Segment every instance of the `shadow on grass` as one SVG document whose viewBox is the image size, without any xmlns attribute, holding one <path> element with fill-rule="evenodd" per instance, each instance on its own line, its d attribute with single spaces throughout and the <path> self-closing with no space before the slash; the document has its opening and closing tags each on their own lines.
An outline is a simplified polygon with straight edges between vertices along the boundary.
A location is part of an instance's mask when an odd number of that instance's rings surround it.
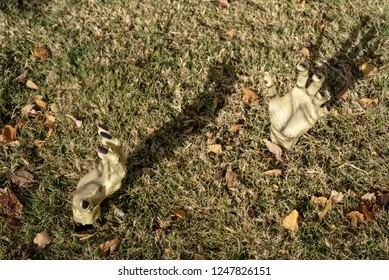
<svg viewBox="0 0 389 280">
<path fill-rule="evenodd" d="M 365 78 L 359 69 L 359 68 L 362 63 L 369 61 L 373 63 L 376 67 L 382 66 L 383 62 L 377 53 L 379 41 L 377 39 L 373 45 L 372 39 L 379 37 L 379 31 L 375 29 L 369 16 L 365 15 L 361 15 L 359 23 L 350 31 L 350 35 L 345 41 L 341 42 L 341 47 L 337 53 L 326 61 L 325 64 L 317 69 L 317 71 L 325 74 L 327 78 L 326 84 L 329 90 L 334 94 L 336 99 L 338 99 L 338 95 L 344 88 L 353 89 L 358 80 Z M 317 60 L 320 52 L 322 42 L 325 35 L 325 31 L 320 33 L 316 43 L 313 44 L 309 47 L 312 51 L 311 62 Z"/>
<path fill-rule="evenodd" d="M 6 14 L 7 15 L 14 15 L 16 12 L 20 16 L 27 13 L 30 14 L 38 15 L 42 15 L 43 13 L 43 7 L 49 3 L 49 1 L 47 0 L 1 0 L 0 3 L 0 11 Z"/>
</svg>

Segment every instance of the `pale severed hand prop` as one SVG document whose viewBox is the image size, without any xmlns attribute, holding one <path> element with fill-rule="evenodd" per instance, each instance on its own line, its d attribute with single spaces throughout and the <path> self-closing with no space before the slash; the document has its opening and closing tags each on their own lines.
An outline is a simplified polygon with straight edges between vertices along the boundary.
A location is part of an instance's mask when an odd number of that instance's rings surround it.
<svg viewBox="0 0 389 280">
<path fill-rule="evenodd" d="M 100 203 L 119 189 L 122 184 L 122 180 L 126 174 L 126 166 L 125 168 L 126 155 L 124 149 L 121 144 L 119 139 L 113 135 L 105 125 L 98 125 L 98 131 L 102 145 L 98 147 L 98 155 L 101 160 L 97 166 L 97 167 L 81 178 L 77 186 L 77 189 L 73 198 L 73 215 L 75 221 L 84 225 L 93 224 L 101 215 Z"/>
<path fill-rule="evenodd" d="M 324 74 L 318 73 L 312 76 L 312 83 L 306 88 L 308 77 L 308 65 L 305 63 L 300 63 L 297 67 L 299 74 L 296 84 L 290 93 L 283 96 L 278 96 L 272 77 L 266 72 L 264 76 L 264 81 L 269 93 L 269 113 L 271 125 L 271 141 L 284 147 L 289 150 L 293 148 L 300 137 L 306 132 L 322 117 L 329 114 L 334 110 L 329 106 L 324 105 L 331 97 L 328 91 L 320 91 L 324 81 Z"/>
</svg>

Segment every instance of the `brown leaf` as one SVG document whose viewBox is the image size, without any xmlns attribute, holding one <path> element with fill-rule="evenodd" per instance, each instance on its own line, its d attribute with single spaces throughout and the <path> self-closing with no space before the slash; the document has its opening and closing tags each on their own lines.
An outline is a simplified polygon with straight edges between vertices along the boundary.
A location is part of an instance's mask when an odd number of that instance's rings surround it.
<svg viewBox="0 0 389 280">
<path fill-rule="evenodd" d="M 264 139 L 264 141 L 267 147 L 272 154 L 274 154 L 277 160 L 282 161 L 282 151 L 281 147 L 276 144 L 275 144 L 270 141 L 266 139 Z"/>
<path fill-rule="evenodd" d="M 297 220 L 299 215 L 297 211 L 298 210 L 293 210 L 290 214 L 283 219 L 283 227 L 292 231 L 296 231 L 298 229 L 298 225 Z"/>
<path fill-rule="evenodd" d="M 67 114 L 66 116 L 70 118 L 74 121 L 75 121 L 77 128 L 81 128 L 82 124 L 82 121 L 78 120 L 74 117 L 71 115 Z"/>
<path fill-rule="evenodd" d="M 50 128 L 53 129 L 55 125 L 55 117 L 53 115 L 47 114 L 46 117 L 45 122 L 42 124 L 46 127 L 50 129 Z"/>
<path fill-rule="evenodd" d="M 37 106 L 41 109 L 44 109 L 46 107 L 46 103 L 42 100 L 40 99 L 36 99 L 35 102 Z"/>
<path fill-rule="evenodd" d="M 35 83 L 30 80 L 29 79 L 26 83 L 26 86 L 31 89 L 36 90 L 40 89 L 39 88 Z"/>
<path fill-rule="evenodd" d="M 182 210 L 176 209 L 170 209 L 170 213 L 171 212 L 176 216 L 181 219 L 184 219 L 186 215 L 186 212 Z"/>
<path fill-rule="evenodd" d="M 216 144 L 208 146 L 208 151 L 217 154 L 215 155 L 220 155 L 222 152 L 222 145 L 218 144 Z"/>
<path fill-rule="evenodd" d="M 229 5 L 228 0 L 218 0 L 219 5 L 223 6 L 224 7 L 229 8 L 230 4 Z"/>
<path fill-rule="evenodd" d="M 360 67 L 360 70 L 363 74 L 365 76 L 370 76 L 374 74 L 377 70 L 377 69 L 373 64 L 367 62 L 363 63 Z"/>
<path fill-rule="evenodd" d="M 278 169 L 274 169 L 272 170 L 268 170 L 263 172 L 264 175 L 269 175 L 280 176 L 282 173 L 282 171 Z"/>
<path fill-rule="evenodd" d="M 237 30 L 236 29 L 232 29 L 227 32 L 226 33 L 227 36 L 231 38 L 235 37 L 237 33 Z"/>
<path fill-rule="evenodd" d="M 34 108 L 35 106 L 34 104 L 31 104 L 24 106 L 21 111 L 22 113 L 23 114 L 30 117 L 34 118 L 37 117 L 38 114 Z"/>
<path fill-rule="evenodd" d="M 242 102 L 248 103 L 252 103 L 258 100 L 258 96 L 255 92 L 248 88 L 244 88 L 243 90 L 244 94 L 242 100 L 244 101 Z"/>
<path fill-rule="evenodd" d="M 2 130 L 2 134 L 0 136 L 0 143 L 4 145 L 16 140 L 16 129 L 10 125 L 6 125 Z"/>
<path fill-rule="evenodd" d="M 361 198 L 361 200 L 363 200 L 371 202 L 375 202 L 376 200 L 376 198 L 375 193 L 366 193 L 368 194 L 364 194 Z"/>
<path fill-rule="evenodd" d="M 384 208 L 389 208 L 389 193 L 387 193 L 380 195 L 377 199 L 377 203 L 381 208 L 386 209 Z"/>
<path fill-rule="evenodd" d="M 20 186 L 31 182 L 34 180 L 34 176 L 30 173 L 26 171 L 22 171 L 22 170 L 20 171 L 11 172 L 7 171 L 5 174 L 6 176 L 11 182 Z"/>
<path fill-rule="evenodd" d="M 351 224 L 353 227 L 357 227 L 358 223 L 359 222 L 363 222 L 364 220 L 364 215 L 358 211 L 352 211 L 346 215 L 347 218 L 352 220 L 351 223 Z"/>
<path fill-rule="evenodd" d="M 310 56 L 310 52 L 308 48 L 304 47 L 300 50 L 300 52 L 304 57 L 309 58 Z"/>
<path fill-rule="evenodd" d="M 360 99 L 360 102 L 367 105 L 375 104 L 376 106 L 378 103 L 378 97 L 374 98 L 364 98 Z"/>
<path fill-rule="evenodd" d="M 99 247 L 102 251 L 103 254 L 109 251 L 110 254 L 112 254 L 116 249 L 120 243 L 120 239 L 117 237 L 114 238 L 114 239 L 104 242 L 99 245 Z"/>
<path fill-rule="evenodd" d="M 362 205 L 362 210 L 365 216 L 367 221 L 373 221 L 375 220 L 375 216 L 369 212 L 366 205 Z"/>
<path fill-rule="evenodd" d="M 228 186 L 232 186 L 234 183 L 237 177 L 237 174 L 236 173 L 232 171 L 232 172 L 227 173 L 226 177 L 227 185 Z"/>
<path fill-rule="evenodd" d="M 26 70 L 21 74 L 15 78 L 14 77 L 13 82 L 18 83 L 23 83 L 25 80 L 27 76 L 27 74 L 29 70 L 28 68 L 27 70 Z"/>
<path fill-rule="evenodd" d="M 347 86 L 343 88 L 336 96 L 336 98 L 340 100 L 345 101 L 349 98 L 350 92 L 349 88 Z"/>
<path fill-rule="evenodd" d="M 46 48 L 42 47 L 37 47 L 33 49 L 34 55 L 42 59 L 43 60 L 45 60 L 49 58 L 50 57 L 50 53 Z"/>
<path fill-rule="evenodd" d="M 33 241 L 35 245 L 36 243 L 38 247 L 40 249 L 41 249 L 45 248 L 47 245 L 51 243 L 51 239 L 46 230 L 45 230 L 42 232 L 37 234 Z"/>
<path fill-rule="evenodd" d="M 213 176 L 215 180 L 219 180 L 223 178 L 226 171 L 225 169 L 219 169 L 221 170 L 217 170 L 214 175 L 215 176 Z"/>
<path fill-rule="evenodd" d="M 51 105 L 50 103 L 50 111 L 54 113 L 57 113 L 58 111 L 58 106 L 56 104 L 52 103 Z"/>
<path fill-rule="evenodd" d="M 313 204 L 317 206 L 321 206 L 324 207 L 327 203 L 328 199 L 325 197 L 320 197 L 312 196 L 310 202 Z"/>
<path fill-rule="evenodd" d="M 232 133 L 236 133 L 240 128 L 244 126 L 243 124 L 233 124 L 230 128 L 230 132 Z"/>
<path fill-rule="evenodd" d="M 0 214 L 2 215 L 6 215 L 11 218 L 15 219 L 20 217 L 23 206 L 22 205 L 15 195 L 12 193 L 10 189 L 6 188 L 5 189 L 1 188 L 0 189 Z"/>
<path fill-rule="evenodd" d="M 218 96 L 217 98 L 216 96 L 213 100 L 213 107 L 215 111 L 218 107 L 219 99 Z"/>
</svg>

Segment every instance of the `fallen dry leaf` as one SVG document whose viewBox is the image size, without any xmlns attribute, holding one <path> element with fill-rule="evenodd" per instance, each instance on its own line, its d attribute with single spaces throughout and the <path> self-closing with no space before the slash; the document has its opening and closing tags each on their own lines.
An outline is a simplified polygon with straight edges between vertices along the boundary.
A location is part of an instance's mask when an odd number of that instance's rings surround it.
<svg viewBox="0 0 389 280">
<path fill-rule="evenodd" d="M 213 107 L 215 111 L 218 107 L 219 99 L 218 96 L 217 98 L 216 96 L 213 100 Z"/>
<path fill-rule="evenodd" d="M 352 211 L 346 215 L 347 218 L 352 220 L 351 223 L 351 224 L 353 227 L 357 227 L 358 223 L 359 222 L 363 222 L 364 220 L 364 215 L 358 211 Z"/>
<path fill-rule="evenodd" d="M 363 74 L 365 76 L 370 76 L 374 74 L 377 70 L 377 69 L 373 64 L 367 62 L 363 63 L 360 67 L 360 70 Z"/>
<path fill-rule="evenodd" d="M 334 190 L 330 192 L 332 193 L 331 194 L 329 200 L 331 200 L 335 203 L 339 203 L 342 202 L 344 195 L 340 192 L 338 192 Z"/>
<path fill-rule="evenodd" d="M 2 144 L 4 145 L 16 140 L 16 129 L 10 125 L 6 125 L 2 130 L 2 134 L 0 136 L 0 144 Z"/>
<path fill-rule="evenodd" d="M 243 90 L 244 94 L 242 100 L 244 101 L 242 102 L 248 103 L 252 103 L 258 100 L 258 96 L 255 92 L 248 88 L 244 88 Z"/>
<path fill-rule="evenodd" d="M 80 241 L 89 239 L 89 238 L 93 237 L 96 233 L 92 234 L 88 234 L 84 233 L 86 234 L 80 233 L 72 233 L 71 236 L 78 238 L 79 238 Z"/>
<path fill-rule="evenodd" d="M 28 73 L 29 69 L 26 70 L 21 74 L 15 78 L 14 77 L 13 82 L 18 83 L 24 83 Z"/>
<path fill-rule="evenodd" d="M 52 103 L 51 105 L 50 103 L 50 111 L 54 113 L 57 113 L 58 111 L 58 106 L 56 104 Z"/>
<path fill-rule="evenodd" d="M 237 33 L 237 30 L 236 29 L 232 29 L 227 32 L 226 33 L 227 36 L 231 38 L 235 37 Z"/>
<path fill-rule="evenodd" d="M 377 105 L 379 100 L 378 101 L 378 97 L 374 98 L 364 98 L 360 99 L 360 102 L 364 104 L 369 105 L 373 104 Z"/>
<path fill-rule="evenodd" d="M 21 171 L 17 171 L 13 172 L 7 171 L 5 174 L 6 176 L 11 182 L 20 186 L 31 182 L 34 180 L 34 176 L 30 173 L 29 172 L 20 170 Z"/>
<path fill-rule="evenodd" d="M 221 170 L 217 170 L 214 175 L 215 176 L 213 176 L 215 180 L 219 180 L 223 178 L 226 171 L 225 169 L 219 169 Z"/>
<path fill-rule="evenodd" d="M 171 212 L 176 216 L 181 219 L 184 219 L 186 215 L 186 212 L 182 210 L 176 209 L 170 209 L 170 213 Z"/>
<path fill-rule="evenodd" d="M 37 117 L 38 114 L 36 110 L 34 109 L 35 105 L 34 104 L 31 104 L 24 106 L 21 111 L 23 115 L 25 115 L 33 118 Z"/>
<path fill-rule="evenodd" d="M 38 147 L 42 147 L 45 143 L 47 141 L 43 140 L 34 140 L 34 144 Z"/>
<path fill-rule="evenodd" d="M 74 117 L 71 115 L 67 114 L 66 116 L 70 118 L 74 121 L 75 121 L 77 128 L 81 128 L 82 124 L 82 121 L 78 120 Z"/>
<path fill-rule="evenodd" d="M 377 203 L 381 208 L 386 209 L 384 208 L 389 208 L 389 193 L 387 193 L 380 195 L 377 199 Z"/>
<path fill-rule="evenodd" d="M 6 188 L 0 188 L 0 215 L 5 215 L 11 218 L 15 219 L 20 217 L 23 206 L 22 205 L 15 195 L 12 193 L 10 189 Z"/>
<path fill-rule="evenodd" d="M 240 130 L 241 127 L 243 127 L 243 124 L 233 124 L 230 128 L 230 132 L 232 133 L 236 133 L 239 129 Z"/>
<path fill-rule="evenodd" d="M 224 7 L 229 8 L 230 4 L 229 4 L 228 0 L 218 0 L 219 5 L 220 5 Z"/>
<path fill-rule="evenodd" d="M 50 57 L 50 53 L 46 48 L 42 47 L 37 47 L 33 49 L 34 55 L 42 59 L 43 60 L 45 60 L 49 58 Z"/>
<path fill-rule="evenodd" d="M 271 169 L 273 170 L 268 170 L 263 172 L 264 175 L 269 175 L 280 176 L 282 173 L 282 171 L 278 169 Z"/>
<path fill-rule="evenodd" d="M 297 0 L 297 3 L 300 9 L 303 9 L 305 6 L 306 1 L 304 0 Z"/>
<path fill-rule="evenodd" d="M 322 219 L 326 216 L 327 212 L 332 208 L 333 203 L 331 199 L 329 199 L 326 204 L 324 209 L 318 213 L 319 218 Z"/>
<path fill-rule="evenodd" d="M 345 101 L 349 98 L 350 92 L 349 88 L 347 86 L 343 88 L 336 96 L 336 98 L 340 100 Z"/>
<path fill-rule="evenodd" d="M 331 115 L 334 117 L 337 117 L 339 115 L 339 111 L 336 109 L 334 109 Z"/>
<path fill-rule="evenodd" d="M 304 47 L 300 50 L 300 52 L 304 57 L 309 58 L 310 56 L 310 52 L 308 48 Z"/>
<path fill-rule="evenodd" d="M 44 109 L 46 107 L 46 103 L 42 100 L 40 99 L 36 99 L 35 102 L 37 106 L 41 109 Z"/>
<path fill-rule="evenodd" d="M 51 239 L 46 230 L 45 230 L 42 232 L 37 234 L 33 241 L 35 245 L 36 243 L 38 247 L 40 249 L 41 249 L 45 248 L 47 245 L 51 243 Z"/>
<path fill-rule="evenodd" d="M 27 87 L 34 90 L 38 90 L 39 88 L 35 83 L 30 80 L 27 80 L 26 85 Z"/>
<path fill-rule="evenodd" d="M 367 221 L 373 221 L 375 220 L 375 216 L 371 213 L 368 211 L 370 210 L 368 210 L 366 205 L 362 205 L 362 210 L 365 216 Z"/>
<path fill-rule="evenodd" d="M 281 147 L 276 144 L 275 144 L 270 141 L 266 139 L 262 140 L 264 141 L 267 147 L 272 154 L 274 154 L 277 160 L 282 161 L 282 151 Z"/>
<path fill-rule="evenodd" d="M 55 125 L 55 117 L 53 115 L 47 114 L 46 117 L 45 122 L 42 124 L 46 127 L 50 129 L 50 128 L 53 129 Z"/>
<path fill-rule="evenodd" d="M 227 186 L 232 186 L 234 183 L 237 177 L 237 174 L 236 173 L 232 171 L 233 172 L 228 172 L 226 176 Z"/>
<path fill-rule="evenodd" d="M 371 202 L 375 202 L 376 200 L 376 198 L 375 193 L 368 193 L 364 195 L 361 198 L 361 200 L 363 200 Z"/>
<path fill-rule="evenodd" d="M 326 204 L 328 200 L 326 197 L 320 197 L 312 196 L 310 202 L 315 205 L 318 206 L 322 206 L 323 208 Z"/>
<path fill-rule="evenodd" d="M 208 151 L 217 154 L 215 155 L 220 155 L 222 152 L 222 145 L 218 144 L 214 144 L 209 146 L 208 147 Z"/>
<path fill-rule="evenodd" d="M 297 211 L 298 210 L 293 210 L 289 215 L 284 218 L 283 223 L 283 227 L 292 231 L 296 231 L 298 229 L 298 225 L 297 220 L 299 215 Z"/>
<path fill-rule="evenodd" d="M 21 160 L 26 166 L 30 166 L 31 164 L 29 161 L 23 158 L 21 158 Z"/>
<path fill-rule="evenodd" d="M 208 131 L 207 130 L 206 135 L 208 139 L 212 139 L 213 135 L 214 134 L 210 131 Z"/>
<path fill-rule="evenodd" d="M 120 239 L 117 237 L 114 238 L 114 239 L 104 242 L 99 245 L 99 247 L 102 251 L 103 254 L 109 251 L 110 254 L 112 254 L 116 249 L 120 243 Z"/>
</svg>

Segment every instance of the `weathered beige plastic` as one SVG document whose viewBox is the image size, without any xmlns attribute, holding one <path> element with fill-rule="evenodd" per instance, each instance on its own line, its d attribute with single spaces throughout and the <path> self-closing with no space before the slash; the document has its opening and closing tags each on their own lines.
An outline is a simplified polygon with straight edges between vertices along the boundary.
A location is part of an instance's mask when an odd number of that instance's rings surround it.
<svg viewBox="0 0 389 280">
<path fill-rule="evenodd" d="M 109 134 L 108 129 L 104 126 L 98 126 L 98 130 L 103 148 L 105 148 L 108 153 L 104 154 L 100 148 L 98 154 L 101 159 L 97 167 L 80 179 L 75 193 L 73 199 L 73 216 L 75 221 L 84 225 L 93 224 L 101 215 L 101 211 L 100 206 L 101 202 L 118 190 L 122 184 L 122 180 L 126 174 L 125 161 L 126 163 L 126 156 L 123 148 L 120 143 L 119 139 Z"/>
<path fill-rule="evenodd" d="M 311 84 L 306 89 L 306 84 L 308 80 L 308 65 L 305 63 L 299 63 L 297 67 L 299 75 L 295 86 L 290 93 L 283 96 L 279 96 L 276 90 L 273 79 L 267 71 L 264 76 L 264 81 L 269 93 L 269 113 L 271 125 L 271 141 L 289 150 L 293 149 L 299 138 L 306 132 L 322 117 L 332 113 L 333 109 L 329 106 L 323 106 L 331 97 L 328 91 L 319 91 L 323 84 L 325 78 L 323 74 L 319 73 L 313 75 Z"/>
</svg>

